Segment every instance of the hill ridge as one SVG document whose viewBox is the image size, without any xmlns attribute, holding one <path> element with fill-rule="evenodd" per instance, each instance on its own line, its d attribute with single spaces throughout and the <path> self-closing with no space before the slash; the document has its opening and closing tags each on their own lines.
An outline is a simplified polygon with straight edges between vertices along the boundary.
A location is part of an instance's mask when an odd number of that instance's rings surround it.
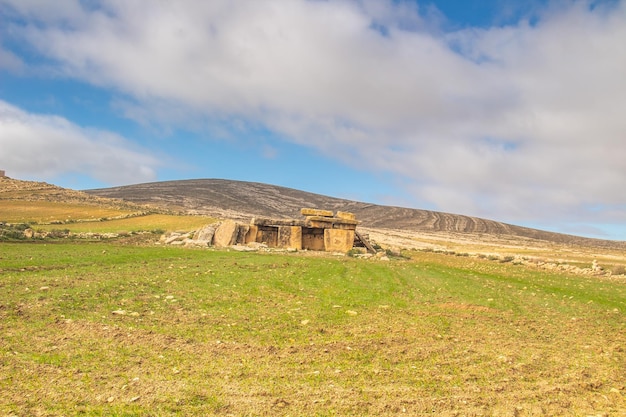
<svg viewBox="0 0 626 417">
<path fill-rule="evenodd" d="M 596 239 L 539 230 L 471 216 L 447 213 L 429 210 L 380 205 L 327 196 L 286 187 L 255 182 L 221 179 L 190 179 L 153 182 L 106 188 L 83 190 L 88 194 L 138 203 L 154 205 L 190 214 L 196 214 L 243 219 L 253 217 L 298 218 L 301 207 L 310 207 L 336 211 L 340 210 L 355 213 L 362 226 L 368 228 L 411 231 L 418 232 L 444 232 L 506 236 L 541 240 L 555 243 L 626 248 L 626 242 Z"/>
</svg>

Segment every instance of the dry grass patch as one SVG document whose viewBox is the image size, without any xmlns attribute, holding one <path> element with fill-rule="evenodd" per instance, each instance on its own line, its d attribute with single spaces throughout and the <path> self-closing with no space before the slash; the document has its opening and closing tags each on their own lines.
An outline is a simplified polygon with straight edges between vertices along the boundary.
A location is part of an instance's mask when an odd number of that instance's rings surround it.
<svg viewBox="0 0 626 417">
<path fill-rule="evenodd" d="M 69 222 L 83 220 L 97 220 L 103 218 L 130 215 L 134 213 L 133 211 L 122 210 L 114 208 L 93 206 L 81 204 L 52 202 L 46 201 L 3 201 L 0 205 L 0 220 L 11 223 L 25 222 L 30 223 Z"/>
<path fill-rule="evenodd" d="M 160 214 L 149 214 L 141 216 L 119 219 L 114 219 L 105 221 L 64 224 L 63 228 L 75 233 L 113 233 L 123 231 L 129 232 L 140 231 L 150 231 L 157 230 L 168 231 L 183 230 L 188 231 L 197 229 L 205 225 L 215 222 L 217 219 L 203 216 L 187 216 Z M 36 227 L 45 230 L 52 230 L 59 225 L 41 225 Z"/>
</svg>

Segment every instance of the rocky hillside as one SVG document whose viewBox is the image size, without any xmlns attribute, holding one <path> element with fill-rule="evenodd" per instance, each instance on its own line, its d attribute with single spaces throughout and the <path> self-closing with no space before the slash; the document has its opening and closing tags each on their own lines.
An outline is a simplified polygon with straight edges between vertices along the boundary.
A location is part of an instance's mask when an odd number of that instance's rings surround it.
<svg viewBox="0 0 626 417">
<path fill-rule="evenodd" d="M 217 179 L 200 179 L 149 183 L 103 189 L 85 190 L 86 193 L 97 196 L 120 199 L 140 204 L 148 204 L 192 214 L 199 214 L 240 219 L 253 217 L 300 218 L 299 209 L 306 207 L 354 212 L 363 227 L 421 232 L 453 232 L 505 236 L 535 239 L 563 244 L 574 244 L 588 246 L 626 247 L 626 243 L 591 239 L 543 231 L 472 217 L 432 211 L 371 204 L 335 198 L 267 184 Z"/>
<path fill-rule="evenodd" d="M 134 203 L 130 201 L 101 197 L 95 194 L 90 194 L 80 191 L 64 188 L 44 182 L 26 181 L 4 176 L 0 178 L 0 205 L 2 200 L 19 201 L 44 201 L 62 203 L 72 203 L 90 206 L 104 207 L 123 210 L 136 211 L 144 211 L 149 208 Z"/>
</svg>

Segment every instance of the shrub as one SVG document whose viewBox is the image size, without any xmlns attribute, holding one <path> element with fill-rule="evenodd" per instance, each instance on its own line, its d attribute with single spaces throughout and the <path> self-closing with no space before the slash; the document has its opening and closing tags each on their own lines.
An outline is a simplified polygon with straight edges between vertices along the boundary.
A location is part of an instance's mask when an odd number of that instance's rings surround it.
<svg viewBox="0 0 626 417">
<path fill-rule="evenodd" d="M 48 233 L 47 237 L 55 239 L 66 238 L 69 236 L 70 230 L 68 229 L 53 229 Z"/>
</svg>

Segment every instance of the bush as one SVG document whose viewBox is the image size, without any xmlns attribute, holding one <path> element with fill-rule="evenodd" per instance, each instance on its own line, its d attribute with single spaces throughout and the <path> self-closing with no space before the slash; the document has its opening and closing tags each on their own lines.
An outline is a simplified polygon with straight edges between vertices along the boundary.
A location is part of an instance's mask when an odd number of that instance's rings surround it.
<svg viewBox="0 0 626 417">
<path fill-rule="evenodd" d="M 24 240 L 26 238 L 24 234 L 24 230 L 30 229 L 30 225 L 26 223 L 16 224 L 0 223 L 0 241 L 20 240 Z"/>
<path fill-rule="evenodd" d="M 12 228 L 19 231 L 23 231 L 31 227 L 30 226 L 30 225 L 26 223 L 22 223 L 20 224 L 16 224 L 12 225 Z"/>
<path fill-rule="evenodd" d="M 0 241 L 21 240 L 25 239 L 25 236 L 23 232 L 18 230 L 8 229 L 1 229 L 0 232 Z"/>
<path fill-rule="evenodd" d="M 53 229 L 48 233 L 47 237 L 55 239 L 66 238 L 69 236 L 70 230 L 68 229 Z"/>
</svg>

